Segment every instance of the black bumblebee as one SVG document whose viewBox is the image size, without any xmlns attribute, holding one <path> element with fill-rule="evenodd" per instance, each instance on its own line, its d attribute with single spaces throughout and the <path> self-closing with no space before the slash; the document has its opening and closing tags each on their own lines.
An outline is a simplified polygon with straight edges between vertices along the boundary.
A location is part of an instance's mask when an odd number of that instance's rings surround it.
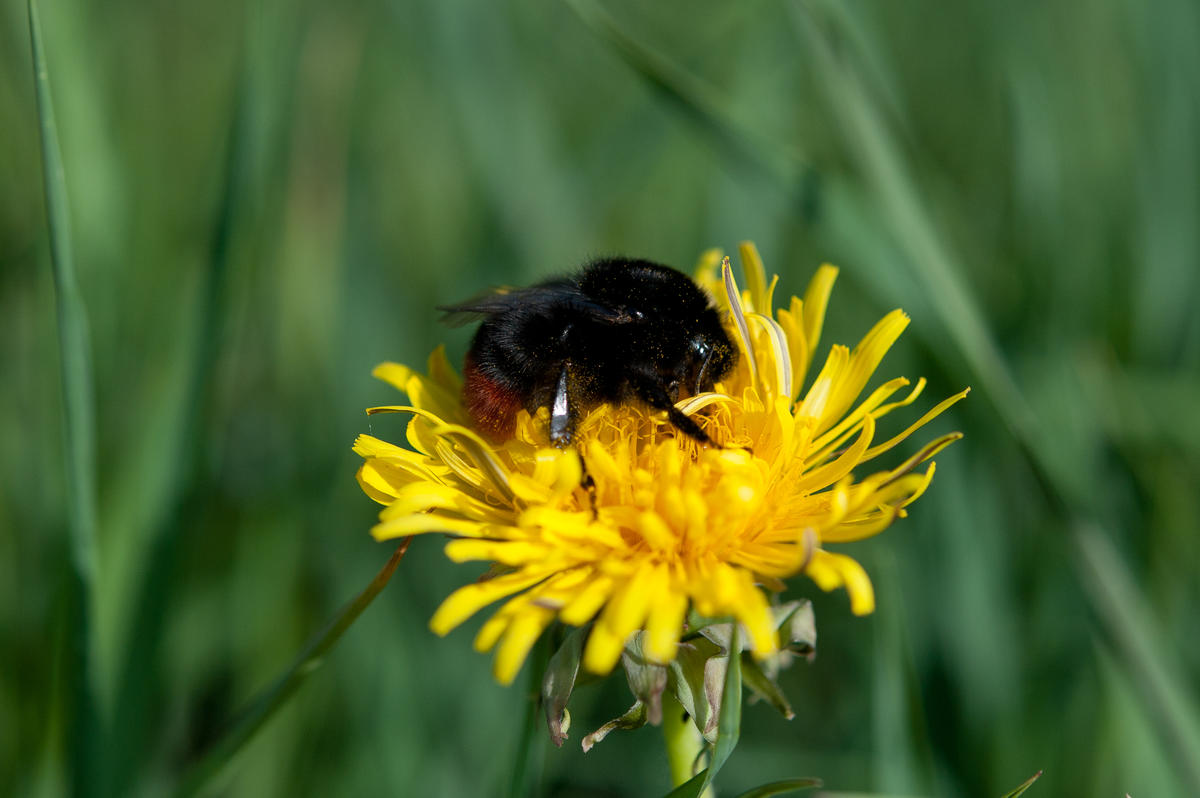
<svg viewBox="0 0 1200 798">
<path fill-rule="evenodd" d="M 588 263 L 577 274 L 510 291 L 500 291 L 443 309 L 450 323 L 482 320 L 465 360 L 463 402 L 475 423 L 497 440 L 511 436 L 517 411 L 551 408 L 549 437 L 556 446 L 568 445 L 581 414 L 600 403 L 640 402 L 665 412 L 676 429 L 702 443 L 710 440 L 698 424 L 674 407 L 678 399 L 710 389 L 733 368 L 738 354 L 707 295 L 687 276 L 671 268 L 644 260 L 605 258 Z"/>
</svg>

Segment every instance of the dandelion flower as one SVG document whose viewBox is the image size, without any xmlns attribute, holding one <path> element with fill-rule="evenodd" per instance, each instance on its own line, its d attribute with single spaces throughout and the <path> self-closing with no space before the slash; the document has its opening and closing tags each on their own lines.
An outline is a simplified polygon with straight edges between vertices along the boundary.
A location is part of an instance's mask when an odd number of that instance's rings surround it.
<svg viewBox="0 0 1200 798">
<path fill-rule="evenodd" d="M 461 398 L 461 381 L 440 347 L 430 357 L 426 375 L 393 362 L 380 365 L 373 373 L 408 395 L 410 405 L 371 408 L 368 412 L 408 412 L 407 448 L 362 434 L 353 449 L 365 459 L 357 477 L 365 493 L 385 506 L 372 533 L 379 540 L 433 532 L 450 535 L 445 552 L 452 561 L 490 563 L 488 577 L 457 589 L 441 604 L 430 624 L 442 636 L 490 604 L 505 600 L 478 632 L 474 647 L 482 653 L 496 648 L 494 676 L 505 685 L 513 680 L 538 636 L 555 619 L 578 627 L 593 622 L 583 653 L 583 667 L 599 675 L 613 670 L 630 635 L 643 630 L 642 653 L 653 663 L 674 660 L 689 609 L 703 617 L 737 619 L 754 657 L 775 655 L 780 645 L 767 593 L 783 590 L 783 580 L 803 572 L 825 591 L 845 587 L 854 614 L 872 613 L 875 602 L 870 579 L 855 559 L 826 547 L 874 536 L 906 513 L 904 508 L 923 493 L 934 475 L 933 455 L 961 436 L 957 432 L 939 437 L 899 464 L 857 478 L 854 472 L 884 454 L 966 394 L 966 390 L 939 403 L 897 436 L 877 442 L 877 419 L 916 400 L 926 384 L 921 378 L 903 398 L 893 398 L 911 383 L 899 376 L 861 397 L 878 364 L 910 321 L 899 309 L 884 316 L 853 349 L 835 344 L 813 379 L 808 378 L 837 269 L 822 265 L 802 297 L 771 313 L 775 279 L 768 284 L 757 250 L 745 243 L 740 250 L 749 287 L 741 292 L 718 251 L 705 253 L 695 277 L 725 312 L 741 354 L 737 366 L 714 390 L 680 401 L 678 408 L 695 419 L 717 446 L 704 446 L 678 432 L 661 412 L 637 405 L 599 406 L 579 422 L 572 449 L 549 446 L 546 411 L 519 414 L 513 438 L 496 445 L 473 430 Z"/>
</svg>

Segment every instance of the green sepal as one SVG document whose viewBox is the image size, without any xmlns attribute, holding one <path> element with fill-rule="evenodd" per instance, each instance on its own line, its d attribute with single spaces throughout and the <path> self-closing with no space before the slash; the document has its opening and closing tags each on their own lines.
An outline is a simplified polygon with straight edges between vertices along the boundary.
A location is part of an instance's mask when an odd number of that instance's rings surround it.
<svg viewBox="0 0 1200 798">
<path fill-rule="evenodd" d="M 810 600 L 799 600 L 771 607 L 777 629 L 779 652 L 768 657 L 760 663 L 761 670 L 765 677 L 777 686 L 779 673 L 790 666 L 795 658 L 799 657 L 810 663 L 815 659 L 817 634 L 815 626 L 815 618 Z"/>
<path fill-rule="evenodd" d="M 743 681 L 755 696 L 768 702 L 780 712 L 787 720 L 791 720 L 795 717 L 795 713 L 782 690 L 773 678 L 767 674 L 762 666 L 747 652 L 743 652 L 741 656 Z"/>
<path fill-rule="evenodd" d="M 687 643 L 680 643 L 676 658 L 670 665 L 670 687 L 679 702 L 687 712 L 705 740 L 710 743 L 715 742 L 723 686 L 728 660 L 728 652 L 704 636 Z"/>
<path fill-rule="evenodd" d="M 730 624 L 730 645 L 718 656 L 709 658 L 708 662 L 722 660 L 720 687 L 716 691 L 719 708 L 716 721 L 717 733 L 714 740 L 712 758 L 709 766 L 692 778 L 668 794 L 667 798 L 698 798 L 709 785 L 728 759 L 740 739 L 742 678 L 741 657 L 730 658 L 729 649 L 741 650 L 739 629 Z"/>
<path fill-rule="evenodd" d="M 541 687 L 543 710 L 551 740 L 557 748 L 567 739 L 570 720 L 567 705 L 578 679 L 583 643 L 588 631 L 588 626 L 571 631 L 551 657 L 544 675 Z"/>
<path fill-rule="evenodd" d="M 802 657 L 810 662 L 815 658 L 817 636 L 814 614 L 811 601 L 804 599 L 772 607 L 772 612 L 775 618 L 779 634 L 780 649 Z"/>
<path fill-rule="evenodd" d="M 606 723 L 596 730 L 584 737 L 581 744 L 584 752 L 590 751 L 593 746 L 604 739 L 612 731 L 618 729 L 631 730 L 639 728 L 645 725 L 647 721 L 647 710 L 645 704 L 639 699 L 621 716 Z"/>
<path fill-rule="evenodd" d="M 645 657 L 643 645 L 645 633 L 639 632 L 630 639 L 622 653 L 622 662 L 629 686 L 635 697 L 645 705 L 647 713 L 647 722 L 656 726 L 662 723 L 662 695 L 668 684 L 668 666 L 651 662 Z"/>
<path fill-rule="evenodd" d="M 779 652 L 801 656 L 810 661 L 815 657 L 816 638 L 815 617 L 810 600 L 802 599 L 770 607 L 778 637 Z M 689 623 L 689 629 L 724 649 L 728 648 L 734 622 L 727 619 L 698 619 L 695 624 Z M 739 650 L 746 651 L 750 647 L 749 638 L 744 631 L 740 638 Z"/>
<path fill-rule="evenodd" d="M 778 638 L 778 652 L 760 662 L 752 658 L 748 651 L 748 635 L 738 634 L 744 684 L 758 697 L 768 702 L 790 720 L 796 715 L 777 682 L 779 672 L 789 666 L 797 655 L 810 662 L 815 656 L 816 634 L 814 614 L 809 600 L 798 600 L 771 607 Z M 691 627 L 698 636 L 687 645 L 706 651 L 700 640 L 718 649 L 718 654 L 708 654 L 704 662 L 705 674 L 705 695 L 709 700 L 695 706 L 696 685 L 702 681 L 694 663 L 688 663 L 677 669 L 683 688 L 676 691 L 681 703 L 693 715 L 701 732 L 710 743 L 715 740 L 715 720 L 720 710 L 720 687 L 727 661 L 725 653 L 730 645 L 735 623 L 727 620 L 710 621 L 696 618 L 696 623 Z M 687 699 L 694 698 L 691 705 Z"/>
<path fill-rule="evenodd" d="M 723 657 L 725 664 L 721 688 L 721 705 L 719 710 L 717 736 L 709 769 L 709 781 L 722 768 L 740 739 L 740 728 L 742 712 L 742 679 L 741 656 Z M 732 628 L 730 645 L 727 651 L 741 651 L 740 625 Z"/>
</svg>

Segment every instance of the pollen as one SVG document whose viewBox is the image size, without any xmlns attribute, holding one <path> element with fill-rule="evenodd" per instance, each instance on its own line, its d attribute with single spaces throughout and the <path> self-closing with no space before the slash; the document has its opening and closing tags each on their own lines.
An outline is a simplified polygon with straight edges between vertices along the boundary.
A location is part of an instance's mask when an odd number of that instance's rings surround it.
<svg viewBox="0 0 1200 798">
<path fill-rule="evenodd" d="M 727 259 L 714 250 L 703 255 L 694 279 L 715 297 L 741 353 L 736 366 L 713 390 L 682 400 L 676 407 L 697 422 L 715 445 L 704 445 L 678 431 L 662 413 L 639 405 L 598 406 L 579 422 L 572 448 L 551 447 L 546 433 L 549 410 L 516 412 L 511 437 L 499 444 L 474 426 L 462 401 L 462 382 L 440 347 L 431 355 L 425 373 L 387 362 L 373 373 L 406 394 L 410 404 L 371 408 L 368 412 L 408 413 L 407 448 L 362 434 L 353 447 L 364 460 L 357 477 L 365 493 L 384 506 L 372 534 L 379 540 L 426 533 L 447 534 L 446 555 L 453 561 L 489 564 L 488 578 L 460 587 L 448 596 L 430 620 L 433 631 L 444 635 L 487 606 L 501 602 L 474 638 L 477 651 L 495 651 L 494 675 L 502 683 L 511 683 L 541 632 L 554 621 L 590 627 L 582 665 L 601 675 L 614 669 L 630 636 L 643 630 L 644 655 L 661 664 L 673 660 L 690 614 L 739 620 L 755 657 L 774 655 L 779 645 L 770 610 L 772 593 L 790 578 L 804 573 L 822 590 L 846 589 L 853 614 L 870 614 L 876 605 L 870 579 L 854 558 L 830 548 L 879 534 L 926 490 L 935 473 L 933 456 L 962 436 L 955 432 L 937 437 L 897 464 L 879 467 L 873 463 L 967 394 L 965 390 L 940 402 L 895 437 L 878 439 L 878 419 L 917 401 L 926 383 L 897 377 L 863 395 L 884 356 L 910 321 L 898 309 L 882 318 L 853 349 L 834 344 L 815 375 L 809 375 L 837 269 L 820 266 L 804 295 L 773 311 L 774 280 L 768 282 L 756 249 L 747 243 L 740 249 L 748 290 L 738 289 Z"/>
</svg>

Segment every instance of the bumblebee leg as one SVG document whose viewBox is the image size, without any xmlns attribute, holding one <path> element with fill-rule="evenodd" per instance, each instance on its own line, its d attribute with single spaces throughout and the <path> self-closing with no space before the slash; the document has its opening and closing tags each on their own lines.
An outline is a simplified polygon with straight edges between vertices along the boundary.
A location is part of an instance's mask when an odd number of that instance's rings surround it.
<svg viewBox="0 0 1200 798">
<path fill-rule="evenodd" d="M 672 404 L 666 411 L 669 419 L 674 426 L 698 442 L 710 445 L 714 443 L 698 424 L 690 417 L 682 413 Z"/>
<path fill-rule="evenodd" d="M 571 407 L 569 402 L 568 379 L 568 373 L 570 366 L 570 361 L 565 361 L 556 386 L 550 417 L 549 432 L 552 444 L 563 449 L 570 444 L 572 429 Z"/>
<path fill-rule="evenodd" d="M 598 516 L 597 503 L 597 490 L 595 481 L 588 471 L 586 461 L 580 453 L 580 460 L 582 468 L 582 477 L 580 483 L 584 488 L 588 495 L 591 512 L 594 521 Z"/>
<path fill-rule="evenodd" d="M 695 421 L 678 410 L 663 386 L 658 383 L 653 377 L 638 374 L 632 378 L 631 382 L 639 398 L 655 409 L 666 411 L 669 420 L 677 429 L 700 443 L 713 444 L 711 440 Z"/>
</svg>

